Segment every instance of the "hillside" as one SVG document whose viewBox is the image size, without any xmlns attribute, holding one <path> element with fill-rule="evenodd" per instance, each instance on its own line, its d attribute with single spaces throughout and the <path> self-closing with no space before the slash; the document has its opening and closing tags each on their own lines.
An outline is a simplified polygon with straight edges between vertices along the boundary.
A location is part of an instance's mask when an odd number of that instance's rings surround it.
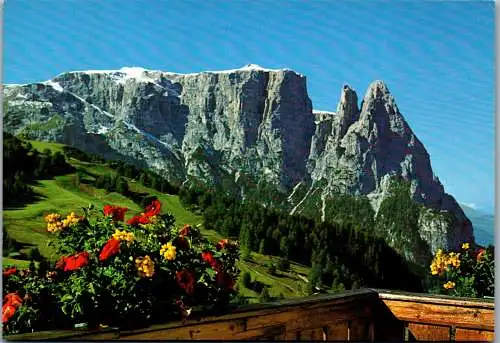
<svg viewBox="0 0 500 343">
<path fill-rule="evenodd" d="M 16 265 L 23 268 L 27 267 L 29 263 L 27 256 L 30 250 L 36 247 L 43 256 L 53 261 L 58 258 L 51 247 L 47 243 L 53 238 L 46 230 L 44 216 L 50 212 L 66 213 L 73 211 L 82 214 L 81 208 L 92 204 L 101 209 L 106 204 L 114 204 L 129 208 L 126 219 L 141 211 L 142 207 L 132 199 L 116 192 L 111 192 L 92 186 L 93 181 L 101 175 L 114 175 L 118 172 L 106 163 L 94 163 L 72 158 L 68 162 L 75 168 L 73 172 L 50 179 L 38 180 L 32 186 L 36 194 L 35 199 L 18 206 L 4 209 L 3 216 L 4 227 L 10 238 L 17 242 L 19 249 L 8 256 L 3 256 L 3 265 Z M 278 272 L 277 277 L 267 274 L 267 265 L 271 257 L 252 252 L 251 258 L 248 262 L 240 261 L 240 270 L 250 272 L 252 279 L 263 285 L 268 285 L 272 297 L 290 297 L 303 295 L 306 283 L 298 275 L 307 278 L 308 268 L 292 262 L 290 272 Z M 214 230 L 208 230 L 203 227 L 203 218 L 198 212 L 185 208 L 181 203 L 178 195 L 166 194 L 141 184 L 138 180 L 127 179 L 128 187 L 131 192 L 157 197 L 162 202 L 162 213 L 172 213 L 176 219 L 176 225 L 188 224 L 193 225 L 201 225 L 201 229 L 204 236 L 211 241 L 216 242 L 224 237 Z M 65 146 L 62 144 L 30 141 L 32 147 L 42 153 L 47 149 L 53 152 L 62 152 Z M 253 290 L 242 288 L 241 294 L 251 302 L 258 302 L 259 293 Z M 78 178 L 78 184 L 74 181 Z"/>
<path fill-rule="evenodd" d="M 467 216 L 471 221 L 474 227 L 475 238 L 478 244 L 486 246 L 495 243 L 495 223 L 494 216 L 492 215 L 470 207 L 461 203 L 460 205 L 463 210 Z"/>
</svg>

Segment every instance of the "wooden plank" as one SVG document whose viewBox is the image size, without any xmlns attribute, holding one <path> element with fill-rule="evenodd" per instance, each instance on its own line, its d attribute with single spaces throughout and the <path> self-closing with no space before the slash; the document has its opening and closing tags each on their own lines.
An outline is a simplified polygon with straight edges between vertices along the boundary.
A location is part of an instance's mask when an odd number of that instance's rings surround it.
<svg viewBox="0 0 500 343">
<path fill-rule="evenodd" d="M 441 325 L 446 325 L 453 324 L 459 327 L 477 329 L 494 330 L 494 309 L 484 308 L 437 304 L 420 303 L 408 301 L 383 299 L 384 304 L 386 305 L 396 318 L 403 321 Z"/>
<path fill-rule="evenodd" d="M 120 339 L 134 340 L 135 339 L 193 339 L 197 340 L 216 339 L 230 339 L 236 335 L 245 331 L 246 331 L 246 321 L 242 319 L 209 323 L 204 323 L 192 325 L 188 325 L 172 328 L 152 330 L 148 330 L 140 332 L 130 333 L 120 335 Z"/>
<path fill-rule="evenodd" d="M 361 316 L 366 317 L 373 315 L 372 310 L 372 302 L 367 300 L 363 301 L 353 301 L 341 303 L 320 308 L 310 309 L 295 309 L 283 312 L 253 317 L 249 317 L 247 323 L 247 328 L 252 329 L 264 326 L 270 326 L 287 323 L 287 330 L 301 329 L 301 330 L 317 328 L 319 326 L 329 324 L 341 320 L 355 319 Z"/>
<path fill-rule="evenodd" d="M 317 329 L 313 329 L 303 330 L 300 334 L 300 338 L 299 336 L 298 340 L 303 341 L 323 341 L 324 339 L 323 332 L 322 328 L 315 328 Z"/>
<path fill-rule="evenodd" d="M 347 341 L 348 327 L 348 322 L 349 321 L 346 320 L 342 321 L 337 321 L 334 323 L 329 325 L 328 328 L 327 336 L 328 340 L 330 340 Z"/>
<path fill-rule="evenodd" d="M 349 321 L 349 341 L 371 341 L 372 339 L 370 329 L 372 321 L 370 318 L 356 318 L 356 319 Z"/>
<path fill-rule="evenodd" d="M 481 341 L 486 342 L 492 342 L 494 339 L 494 331 L 480 330 L 457 328 L 455 334 L 455 339 L 458 341 L 473 341 L 477 342 Z"/>
<path fill-rule="evenodd" d="M 281 340 L 285 339 L 286 334 L 286 330 L 284 325 L 277 325 L 279 326 L 267 327 L 263 327 L 258 329 L 245 331 L 240 333 L 236 334 L 230 338 L 225 339 L 238 340 L 266 340 L 270 339 L 277 340 Z M 212 340 L 214 339 L 218 340 L 218 337 L 213 337 Z"/>
<path fill-rule="evenodd" d="M 60 331 L 4 337 L 9 340 L 110 340 L 118 338 L 124 340 L 211 340 L 215 339 L 226 340 L 257 340 L 266 339 L 283 340 L 323 340 L 325 331 L 327 340 L 383 340 L 401 340 L 404 336 L 404 324 L 409 323 L 407 327 L 408 338 L 431 340 L 450 340 L 449 326 L 457 326 L 455 339 L 489 340 L 493 338 L 494 322 L 494 304 L 491 300 L 459 299 L 401 292 L 382 292 L 378 294 L 376 290 L 363 290 L 330 295 L 281 301 L 275 303 L 245 306 L 223 316 L 208 316 L 183 322 L 176 322 L 152 326 L 144 329 L 123 331 L 112 330 L 93 332 Z"/>
<path fill-rule="evenodd" d="M 400 342 L 404 340 L 405 324 L 403 321 L 398 320 L 386 305 L 381 301 L 377 304 L 376 304 L 373 310 L 375 314 L 373 318 L 374 318 L 374 325 L 373 329 L 374 333 L 374 340 L 377 341 L 390 342 L 394 341 L 396 342 Z"/>
<path fill-rule="evenodd" d="M 236 309 L 231 313 L 220 316 L 207 316 L 197 319 L 191 319 L 184 323 L 178 322 L 152 325 L 148 328 L 133 330 L 123 330 L 120 336 L 137 335 L 144 332 L 161 330 L 179 328 L 190 325 L 197 325 L 204 323 L 224 322 L 230 320 L 249 318 L 260 318 L 252 322 L 247 328 L 247 331 L 264 325 L 271 326 L 278 325 L 289 320 L 291 315 L 297 318 L 304 317 L 305 311 L 318 309 L 318 311 L 330 311 L 332 317 L 336 312 L 341 311 L 340 306 L 348 308 L 355 304 L 371 302 L 369 303 L 378 302 L 378 295 L 374 290 L 368 289 L 364 289 L 333 294 L 316 296 L 296 299 L 288 299 L 273 303 L 263 304 L 255 304 L 242 306 Z M 269 318 L 275 318 L 269 323 Z"/>
<path fill-rule="evenodd" d="M 430 294 L 416 293 L 386 290 L 378 290 L 379 298 L 385 300 L 396 300 L 407 301 L 415 303 L 441 304 L 462 307 L 485 308 L 494 309 L 495 306 L 494 299 L 478 298 L 469 298 Z"/>
<path fill-rule="evenodd" d="M 416 340 L 419 341 L 450 341 L 450 331 L 451 327 L 447 326 L 438 326 L 425 324 L 413 323 L 409 323 L 408 326 L 410 337 L 410 341 Z"/>
<path fill-rule="evenodd" d="M 10 341 L 25 341 L 30 340 L 34 341 L 61 340 L 111 340 L 119 338 L 119 332 L 118 328 L 105 328 L 107 329 L 89 330 L 61 330 L 47 331 L 35 333 L 13 335 L 3 336 L 3 339 Z"/>
</svg>

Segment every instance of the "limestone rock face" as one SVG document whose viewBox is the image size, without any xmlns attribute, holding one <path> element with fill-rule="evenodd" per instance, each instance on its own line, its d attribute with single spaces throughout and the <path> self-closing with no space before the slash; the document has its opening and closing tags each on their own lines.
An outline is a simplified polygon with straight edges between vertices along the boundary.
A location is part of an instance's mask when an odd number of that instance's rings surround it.
<svg viewBox="0 0 500 343">
<path fill-rule="evenodd" d="M 367 196 L 376 212 L 384 199 L 390 194 L 388 185 L 393 177 L 399 176 L 410 183 L 412 199 L 425 206 L 419 219 L 419 234 L 430 246 L 433 251 L 438 248 L 455 248 L 461 241 L 473 241 L 472 226 L 454 199 L 444 192 L 443 186 L 433 174 L 428 153 L 405 121 L 386 85 L 381 80 L 371 83 L 359 107 L 357 93 L 347 85 L 343 86 L 336 112 L 313 111 L 307 91 L 305 76 L 290 70 L 268 70 L 253 64 L 235 70 L 182 74 L 133 68 L 105 71 L 87 71 L 63 73 L 46 82 L 23 85 L 12 85 L 4 87 L 4 130 L 27 138 L 64 143 L 109 159 L 120 159 L 154 170 L 172 181 L 183 182 L 192 176 L 212 185 L 228 178 L 236 180 L 242 175 L 252 178 L 254 182 L 264 181 L 289 194 L 288 201 L 293 213 L 299 213 L 309 197 L 314 197 L 319 217 L 325 218 L 325 200 L 337 193 Z"/>
<path fill-rule="evenodd" d="M 134 68 L 124 68 L 114 71 L 88 71 L 64 73 L 47 82 L 20 86 L 7 86 L 4 93 L 7 103 L 5 130 L 18 134 L 22 133 L 29 138 L 60 142 L 111 158 L 121 155 L 124 159 L 153 168 L 171 179 L 182 181 L 189 175 L 214 183 L 224 174 L 234 174 L 240 171 L 271 183 L 283 189 L 288 189 L 307 176 L 306 165 L 310 149 L 310 138 L 315 128 L 311 102 L 307 94 L 305 77 L 290 70 L 267 70 L 254 65 L 248 65 L 240 69 L 226 71 L 189 74 L 178 74 Z M 40 130 L 40 125 L 31 128 L 29 123 L 38 123 L 56 117 L 63 125 L 54 125 L 54 131 Z"/>
<path fill-rule="evenodd" d="M 453 197 L 445 193 L 442 185 L 432 171 L 429 155 L 425 148 L 412 131 L 399 110 L 386 85 L 381 81 L 375 81 L 369 87 L 358 111 L 356 93 L 346 85 L 342 91 L 337 113 L 327 118 L 323 117 L 316 122 L 316 131 L 313 137 L 309 166 L 313 182 L 325 184 L 324 192 L 331 194 L 337 192 L 368 196 L 376 212 L 384 198 L 388 196 L 388 180 L 393 176 L 398 176 L 411 183 L 411 196 L 417 202 L 434 211 L 435 215 L 429 216 L 427 212 L 423 213 L 419 221 L 420 235 L 430 246 L 433 252 L 438 248 L 456 248 L 460 242 L 473 240 L 472 226 Z M 443 218 L 446 213 L 452 221 Z M 330 134 L 325 133 L 331 127 Z"/>
</svg>

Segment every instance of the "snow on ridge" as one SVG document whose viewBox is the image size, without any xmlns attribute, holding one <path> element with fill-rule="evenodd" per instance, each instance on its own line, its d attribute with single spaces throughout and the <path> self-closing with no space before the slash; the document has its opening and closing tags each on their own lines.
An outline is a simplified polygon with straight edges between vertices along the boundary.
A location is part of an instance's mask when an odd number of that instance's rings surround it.
<svg viewBox="0 0 500 343">
<path fill-rule="evenodd" d="M 13 84 L 3 84 L 3 87 L 16 87 L 25 86 L 29 84 L 17 84 L 11 83 Z"/>
<path fill-rule="evenodd" d="M 312 112 L 314 114 L 328 114 L 335 115 L 336 113 L 337 112 L 325 110 L 319 110 L 313 109 Z"/>
<path fill-rule="evenodd" d="M 49 80 L 42 83 L 45 85 L 51 86 L 54 89 L 59 92 L 63 92 L 64 90 L 61 85 L 57 82 L 51 81 L 53 80 Z"/>
<path fill-rule="evenodd" d="M 115 82 L 122 84 L 126 83 L 127 80 L 132 79 L 137 81 L 148 82 L 154 82 L 157 80 L 148 74 L 153 73 L 162 73 L 159 71 L 153 70 L 149 70 L 142 67 L 122 67 L 121 69 L 113 70 L 89 70 L 71 71 L 67 73 L 72 74 L 89 74 L 87 75 L 98 74 L 107 75 L 111 77 Z"/>
<path fill-rule="evenodd" d="M 204 73 L 226 74 L 244 71 L 255 71 L 272 72 L 276 72 L 293 71 L 291 70 L 286 68 L 280 69 L 272 69 L 264 68 L 256 64 L 249 64 L 237 69 L 233 69 L 214 71 L 204 71 L 184 74 L 170 73 L 168 74 L 187 75 L 196 75 Z M 302 75 L 297 73 L 297 74 L 302 76 Z"/>
<path fill-rule="evenodd" d="M 64 74 L 77 74 L 79 73 L 92 75 L 93 74 L 102 74 L 110 76 L 118 83 L 124 83 L 129 79 L 134 79 L 138 81 L 149 82 L 155 82 L 158 80 L 158 76 L 164 75 L 183 76 L 192 76 L 205 73 L 220 74 L 228 74 L 238 72 L 258 71 L 269 72 L 284 72 L 289 71 L 293 72 L 301 77 L 304 77 L 304 75 L 287 68 L 275 69 L 264 68 L 256 64 L 248 64 L 240 68 L 215 71 L 204 71 L 189 73 L 180 73 L 168 71 L 153 70 L 135 66 L 129 67 L 126 66 L 115 70 L 86 70 L 72 71 L 60 74 L 56 78 Z"/>
</svg>

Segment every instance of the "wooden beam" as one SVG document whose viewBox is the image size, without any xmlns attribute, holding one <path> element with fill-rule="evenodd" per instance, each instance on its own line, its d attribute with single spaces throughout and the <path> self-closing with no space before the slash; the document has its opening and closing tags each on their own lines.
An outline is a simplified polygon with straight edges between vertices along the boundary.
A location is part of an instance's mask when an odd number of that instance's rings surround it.
<svg viewBox="0 0 500 343">
<path fill-rule="evenodd" d="M 447 326 L 455 325 L 458 328 L 468 328 L 482 330 L 494 330 L 494 302 L 489 299 L 473 299 L 446 297 L 441 297 L 411 294 L 380 292 L 379 297 L 397 319 L 406 322 Z"/>
</svg>

